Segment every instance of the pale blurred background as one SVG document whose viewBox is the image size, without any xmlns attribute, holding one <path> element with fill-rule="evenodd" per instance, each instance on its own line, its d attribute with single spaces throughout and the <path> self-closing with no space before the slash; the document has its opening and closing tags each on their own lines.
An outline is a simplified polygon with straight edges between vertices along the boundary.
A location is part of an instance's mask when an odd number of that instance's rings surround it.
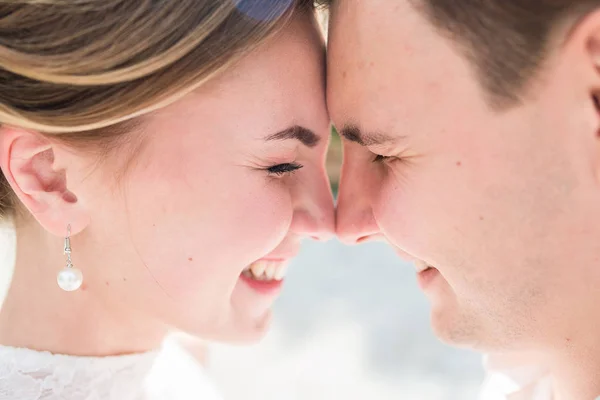
<svg viewBox="0 0 600 400">
<path fill-rule="evenodd" d="M 212 371 L 226 399 L 287 400 L 376 399 L 459 400 L 476 399 L 478 387 L 482 381 L 481 357 L 476 354 L 447 347 L 436 340 L 430 329 L 428 304 L 416 283 L 414 268 L 398 260 L 396 255 L 383 244 L 368 244 L 350 249 L 337 242 L 318 244 L 307 242 L 300 256 L 292 265 L 282 296 L 276 304 L 274 329 L 264 342 L 252 348 L 215 347 L 211 356 Z"/>
</svg>

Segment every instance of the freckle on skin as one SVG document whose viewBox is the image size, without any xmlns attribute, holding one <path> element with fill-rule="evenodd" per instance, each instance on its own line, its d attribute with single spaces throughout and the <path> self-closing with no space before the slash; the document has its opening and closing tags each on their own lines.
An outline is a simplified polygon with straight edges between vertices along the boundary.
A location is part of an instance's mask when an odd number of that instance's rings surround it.
<svg viewBox="0 0 600 400">
<path fill-rule="evenodd" d="M 107 281 L 105 282 L 106 286 L 110 286 L 109 282 Z"/>
<path fill-rule="evenodd" d="M 479 216 L 479 220 L 482 221 L 484 220 L 484 217 L 483 216 Z"/>
<path fill-rule="evenodd" d="M 462 162 L 461 161 L 457 161 L 456 164 L 459 168 L 462 164 Z"/>
<path fill-rule="evenodd" d="M 126 282 L 127 280 L 127 278 L 123 277 L 123 281 Z"/>
<path fill-rule="evenodd" d="M 345 72 L 344 70 L 342 73 L 342 78 L 346 78 L 347 74 L 346 70 Z"/>
</svg>

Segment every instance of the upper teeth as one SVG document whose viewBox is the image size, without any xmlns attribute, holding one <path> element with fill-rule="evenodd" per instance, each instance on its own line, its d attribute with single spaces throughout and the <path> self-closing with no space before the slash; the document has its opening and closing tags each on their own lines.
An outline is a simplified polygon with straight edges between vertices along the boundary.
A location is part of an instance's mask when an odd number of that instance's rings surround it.
<svg viewBox="0 0 600 400">
<path fill-rule="evenodd" d="M 421 272 L 431 267 L 431 266 L 426 263 L 423 261 L 419 260 L 414 262 L 415 267 L 417 270 L 417 272 Z"/>
<path fill-rule="evenodd" d="M 251 277 L 257 280 L 269 281 L 270 280 L 281 280 L 284 278 L 287 267 L 287 263 L 280 261 L 260 260 L 255 262 L 245 269 L 244 272 L 247 276 L 251 275 Z"/>
</svg>

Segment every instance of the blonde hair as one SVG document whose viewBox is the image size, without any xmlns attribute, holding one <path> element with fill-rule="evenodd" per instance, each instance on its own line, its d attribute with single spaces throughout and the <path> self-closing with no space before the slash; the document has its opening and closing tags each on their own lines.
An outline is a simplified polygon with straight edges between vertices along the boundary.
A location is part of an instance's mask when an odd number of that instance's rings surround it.
<svg viewBox="0 0 600 400">
<path fill-rule="evenodd" d="M 135 118 L 172 102 L 205 82 L 262 42 L 286 22 L 297 7 L 308 7 L 309 0 L 14 0 L 9 3 L 0 1 L 0 124 L 35 131 L 71 142 L 104 142 L 127 133 L 135 122 Z M 14 210 L 16 196 L 0 171 L 0 218 L 10 216 Z"/>
</svg>

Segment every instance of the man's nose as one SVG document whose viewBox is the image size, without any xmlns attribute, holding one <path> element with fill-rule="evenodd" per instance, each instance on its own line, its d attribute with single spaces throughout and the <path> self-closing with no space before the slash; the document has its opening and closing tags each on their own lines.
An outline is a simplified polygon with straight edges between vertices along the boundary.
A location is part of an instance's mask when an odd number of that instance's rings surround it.
<svg viewBox="0 0 600 400">
<path fill-rule="evenodd" d="M 380 230 L 373 214 L 372 203 L 376 183 L 376 179 L 368 170 L 368 168 L 363 168 L 359 165 L 353 165 L 352 158 L 346 158 L 343 164 L 339 187 L 336 215 L 336 234 L 343 243 L 353 245 L 366 241 L 381 238 Z"/>
</svg>

